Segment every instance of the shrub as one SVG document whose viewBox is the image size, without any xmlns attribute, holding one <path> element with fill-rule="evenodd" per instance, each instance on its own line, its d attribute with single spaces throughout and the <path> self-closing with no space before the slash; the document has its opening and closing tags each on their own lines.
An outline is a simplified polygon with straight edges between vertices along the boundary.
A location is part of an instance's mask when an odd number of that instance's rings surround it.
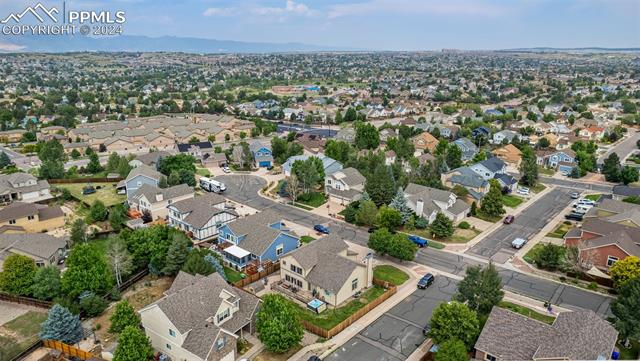
<svg viewBox="0 0 640 361">
<path fill-rule="evenodd" d="M 105 310 L 108 305 L 107 301 L 100 297 L 95 295 L 91 295 L 82 299 L 80 302 L 80 307 L 86 316 L 90 317 L 94 317 L 99 315 Z"/>
<path fill-rule="evenodd" d="M 592 281 L 588 285 L 588 289 L 592 290 L 596 290 L 598 288 L 598 284 L 597 283 Z"/>
<path fill-rule="evenodd" d="M 468 222 L 464 221 L 463 221 L 459 223 L 458 228 L 463 229 L 470 229 L 471 227 L 471 226 Z"/>
</svg>

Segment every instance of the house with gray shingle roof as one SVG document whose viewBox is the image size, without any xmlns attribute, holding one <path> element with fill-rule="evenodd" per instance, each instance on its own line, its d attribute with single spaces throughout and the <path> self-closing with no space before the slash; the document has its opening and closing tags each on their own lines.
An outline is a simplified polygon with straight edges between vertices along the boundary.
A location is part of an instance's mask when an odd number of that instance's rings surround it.
<svg viewBox="0 0 640 361">
<path fill-rule="evenodd" d="M 357 169 L 350 167 L 335 172 L 326 176 L 325 179 L 325 192 L 330 198 L 334 202 L 342 204 L 348 203 L 359 200 L 362 196 L 366 179 Z"/>
<path fill-rule="evenodd" d="M 166 219 L 168 215 L 168 205 L 184 200 L 194 198 L 194 189 L 185 184 L 181 184 L 167 188 L 161 188 L 151 185 L 143 184 L 128 201 L 130 208 L 135 209 L 144 214 L 148 213 L 152 220 L 162 219 Z"/>
<path fill-rule="evenodd" d="M 220 252 L 228 264 L 237 269 L 244 269 L 249 263 L 258 264 L 268 261 L 275 262 L 286 254 L 300 246 L 300 238 L 292 232 L 286 224 L 287 223 L 279 213 L 270 209 L 262 211 L 221 227 L 218 239 L 220 247 Z"/>
<path fill-rule="evenodd" d="M 477 153 L 478 149 L 476 145 L 471 141 L 467 138 L 460 138 L 452 142 L 461 150 L 462 156 L 462 160 L 467 161 L 472 160 Z"/>
<path fill-rule="evenodd" d="M 126 189 L 127 199 L 131 199 L 138 189 L 144 184 L 150 185 L 155 187 L 159 186 L 160 181 L 164 176 L 154 168 L 143 164 L 141 164 L 131 170 L 124 181 L 124 184 Z"/>
<path fill-rule="evenodd" d="M 31 174 L 20 172 L 4 175 L 0 175 L 0 203 L 4 204 L 8 204 L 14 201 L 19 201 L 33 203 L 53 198 L 50 192 L 50 184 L 45 180 L 39 180 Z"/>
<path fill-rule="evenodd" d="M 496 306 L 492 310 L 475 345 L 475 359 L 504 361 L 513 360 L 611 360 L 618 334 L 613 326 L 590 310 L 559 313 L 554 322 L 550 325 Z"/>
<path fill-rule="evenodd" d="M 59 238 L 45 233 L 19 234 L 6 234 L 0 234 L 0 268 L 2 267 L 2 263 L 10 254 L 19 254 L 27 256 L 33 259 L 38 266 L 56 265 L 66 256 L 68 245 L 68 237 Z"/>
<path fill-rule="evenodd" d="M 267 168 L 273 166 L 273 159 L 271 147 L 270 145 L 266 145 L 258 141 L 254 141 L 248 146 L 253 155 L 254 163 L 254 168 Z"/>
<path fill-rule="evenodd" d="M 179 201 L 168 204 L 167 207 L 169 225 L 178 229 L 185 231 L 196 243 L 211 239 L 218 235 L 220 228 L 237 219 L 238 215 L 234 210 L 227 207 L 225 199 L 220 195 L 213 193 L 208 193 L 195 197 L 187 197 Z M 179 194 L 183 194 L 185 192 L 179 188 L 174 191 Z"/>
<path fill-rule="evenodd" d="M 450 171 L 441 175 L 441 180 L 444 185 L 450 188 L 459 185 L 467 189 L 475 201 L 480 201 L 489 190 L 489 182 L 469 167 L 463 166 Z"/>
<path fill-rule="evenodd" d="M 411 183 L 404 189 L 404 195 L 407 201 L 407 205 L 419 216 L 421 216 L 428 220 L 430 223 L 434 221 L 438 213 L 442 213 L 454 222 L 457 223 L 463 220 L 469 212 L 470 208 L 469 204 L 460 199 L 452 192 Z"/>
<path fill-rule="evenodd" d="M 261 302 L 259 298 L 241 289 L 230 286 L 217 272 L 207 276 L 189 274 L 181 271 L 163 298 L 147 306 L 139 311 L 143 327 L 154 348 L 175 360 L 212 361 L 235 360 L 237 339 L 243 336 L 243 333 L 253 333 L 255 329 L 255 316 Z"/>
<path fill-rule="evenodd" d="M 332 306 L 338 306 L 349 300 L 356 294 L 372 286 L 373 272 L 371 258 L 359 259 L 358 253 L 350 250 L 346 242 L 336 234 L 331 234 L 303 246 L 281 258 L 280 282 L 307 292 L 316 298 L 323 301 Z"/>
</svg>

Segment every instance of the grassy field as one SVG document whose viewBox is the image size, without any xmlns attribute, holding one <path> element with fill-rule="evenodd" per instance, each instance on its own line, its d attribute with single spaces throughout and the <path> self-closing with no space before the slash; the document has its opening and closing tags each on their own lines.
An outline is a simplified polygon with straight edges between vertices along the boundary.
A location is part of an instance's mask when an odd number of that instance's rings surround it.
<svg viewBox="0 0 640 361">
<path fill-rule="evenodd" d="M 501 301 L 498 305 L 499 307 L 507 309 L 520 314 L 528 317 L 548 324 L 553 324 L 555 317 L 537 312 L 525 307 L 518 305 L 505 301 Z"/>
<path fill-rule="evenodd" d="M 82 195 L 82 189 L 90 183 L 72 183 L 74 184 L 57 184 L 56 187 L 67 189 L 71 194 L 75 198 L 79 201 L 91 205 L 94 201 L 99 200 L 103 202 L 108 207 L 123 203 L 126 199 L 126 195 L 117 195 L 115 188 L 116 183 L 91 183 L 92 187 L 101 187 L 101 189 L 96 189 L 96 193 L 86 195 Z"/>
<path fill-rule="evenodd" d="M 511 195 L 503 195 L 502 198 L 502 204 L 508 207 L 515 208 L 521 204 L 525 200 L 522 198 L 517 196 Z"/>
<path fill-rule="evenodd" d="M 47 316 L 46 312 L 28 311 L 28 312 L 5 324 L 0 327 L 0 360 L 10 360 L 15 356 L 30 346 L 37 340 L 41 325 L 45 320 Z"/>
<path fill-rule="evenodd" d="M 572 227 L 572 225 L 568 225 L 564 223 L 560 223 L 554 230 L 546 235 L 547 237 L 558 238 L 564 238 L 564 236 Z"/>
<path fill-rule="evenodd" d="M 397 286 L 401 285 L 409 279 L 409 275 L 397 268 L 393 266 L 389 265 L 381 265 L 374 268 L 374 278 L 376 278 L 393 284 Z"/>
<path fill-rule="evenodd" d="M 359 299 L 353 300 L 341 307 L 332 309 L 328 309 L 321 313 L 317 314 L 307 309 L 304 309 L 296 304 L 300 309 L 301 318 L 319 327 L 329 330 L 372 301 L 382 295 L 385 291 L 382 287 L 374 286 L 363 293 Z"/>
</svg>

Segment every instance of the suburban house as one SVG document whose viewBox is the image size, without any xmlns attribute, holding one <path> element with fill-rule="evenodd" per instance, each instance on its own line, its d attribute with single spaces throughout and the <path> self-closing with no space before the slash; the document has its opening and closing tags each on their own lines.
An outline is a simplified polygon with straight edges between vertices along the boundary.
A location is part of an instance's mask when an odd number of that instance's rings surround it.
<svg viewBox="0 0 640 361">
<path fill-rule="evenodd" d="M 225 260 L 230 266 L 241 270 L 250 264 L 261 264 L 268 261 L 275 262 L 283 256 L 300 246 L 300 239 L 286 225 L 280 214 L 272 210 L 267 209 L 221 227 L 218 239 L 219 250 Z"/>
<path fill-rule="evenodd" d="M 51 206 L 21 202 L 14 202 L 0 210 L 0 233 L 37 233 L 44 232 L 58 228 L 63 227 L 65 223 L 64 214 L 60 206 Z"/>
<path fill-rule="evenodd" d="M 521 139 L 521 135 L 518 133 L 514 131 L 506 129 L 495 133 L 492 138 L 492 143 L 495 144 L 502 144 L 506 139 L 507 143 L 511 143 L 512 142 L 514 138 Z"/>
<path fill-rule="evenodd" d="M 254 168 L 270 168 L 273 164 L 273 158 L 270 144 L 265 146 L 262 142 L 254 141 L 248 146 L 253 156 L 254 162 Z"/>
<path fill-rule="evenodd" d="M 208 193 L 195 197 L 190 197 L 167 205 L 169 225 L 184 231 L 197 243 L 216 237 L 222 227 L 235 220 L 239 217 L 235 210 L 227 208 L 225 198 L 215 193 Z"/>
<path fill-rule="evenodd" d="M 605 132 L 605 128 L 593 125 L 588 127 L 579 130 L 579 131 L 578 135 L 592 140 L 598 140 L 600 139 L 604 136 Z"/>
<path fill-rule="evenodd" d="M 439 141 L 434 136 L 427 132 L 422 132 L 411 139 L 412 142 L 416 150 L 428 151 L 429 153 L 433 153 Z"/>
<path fill-rule="evenodd" d="M 349 168 L 345 168 L 325 176 L 325 192 L 333 202 L 342 204 L 349 203 L 360 199 L 364 190 L 364 187 L 366 179 L 357 169 L 351 167 Z"/>
<path fill-rule="evenodd" d="M 495 179 L 499 182 L 502 189 L 506 188 L 513 192 L 517 185 L 517 180 L 508 174 L 507 173 L 507 168 L 506 163 L 499 158 L 495 157 L 492 157 L 477 163 L 470 166 L 471 169 L 486 180 Z"/>
<path fill-rule="evenodd" d="M 343 169 L 343 165 L 338 161 L 326 156 L 323 154 L 312 155 L 318 158 L 322 161 L 325 175 L 327 174 L 331 174 L 339 170 Z M 313 156 L 307 155 L 296 155 L 298 156 L 293 156 L 287 159 L 285 163 L 282 165 L 283 171 L 286 176 L 291 176 L 291 170 L 295 161 L 299 160 L 304 161 Z"/>
<path fill-rule="evenodd" d="M 216 272 L 208 276 L 193 275 L 180 271 L 169 289 L 164 293 L 164 297 L 139 311 L 142 325 L 152 344 L 153 348 L 167 355 L 173 360 L 214 361 L 232 361 L 236 359 L 237 339 L 242 337 L 245 332 L 252 334 L 255 330 L 255 317 L 261 302 L 259 298 L 248 292 L 230 285 Z"/>
<path fill-rule="evenodd" d="M 470 208 L 469 204 L 457 198 L 455 194 L 451 192 L 424 186 L 412 183 L 409 183 L 405 189 L 404 192 L 408 207 L 412 209 L 418 216 L 422 216 L 431 223 L 435 220 L 437 214 L 441 212 L 455 223 L 462 221 L 469 212 Z"/>
<path fill-rule="evenodd" d="M 192 156 L 197 160 L 202 162 L 205 158 L 207 154 L 214 153 L 214 147 L 212 143 L 208 141 L 203 142 L 177 144 L 177 148 L 180 153 L 188 154 Z"/>
<path fill-rule="evenodd" d="M 146 165 L 142 164 L 132 169 L 124 181 L 126 191 L 127 199 L 131 199 L 133 196 L 142 185 L 145 184 L 155 187 L 159 186 L 160 181 L 164 176 L 154 168 L 150 167 Z"/>
<path fill-rule="evenodd" d="M 194 192 L 192 188 L 185 184 L 181 184 L 167 188 L 161 188 L 147 184 L 143 184 L 128 201 L 130 208 L 134 209 L 144 214 L 147 213 L 150 215 L 152 220 L 162 219 L 166 219 L 168 215 L 168 206 L 174 203 L 194 197 Z"/>
<path fill-rule="evenodd" d="M 352 144 L 355 142 L 355 129 L 353 128 L 343 128 L 339 130 L 338 130 L 334 138 L 335 140 L 347 142 L 347 143 Z"/>
<path fill-rule="evenodd" d="M 308 244 L 293 251 L 281 258 L 280 282 L 298 289 L 300 293 L 307 294 L 309 298 L 317 298 L 335 307 L 351 299 L 357 294 L 372 286 L 373 274 L 372 261 L 369 257 L 363 260 L 358 258 L 358 253 L 350 250 L 346 242 L 336 234 L 331 234 Z"/>
<path fill-rule="evenodd" d="M 472 141 L 467 138 L 459 138 L 452 143 L 456 145 L 461 149 L 462 155 L 462 161 L 468 161 L 474 158 L 478 151 L 477 147 Z"/>
<path fill-rule="evenodd" d="M 520 165 L 522 158 L 522 152 L 518 148 L 511 144 L 508 144 L 504 146 L 496 149 L 492 151 L 492 154 L 502 160 L 508 165 L 514 167 L 512 168 L 518 169 Z"/>
<path fill-rule="evenodd" d="M 0 175 L 0 204 L 8 204 L 14 201 L 19 201 L 32 203 L 47 200 L 53 198 L 50 192 L 50 184 L 45 180 L 39 180 L 31 174 L 19 172 L 5 175 Z"/>
<path fill-rule="evenodd" d="M 12 254 L 18 254 L 30 257 L 35 261 L 36 265 L 40 267 L 52 265 L 57 265 L 66 256 L 68 245 L 67 238 L 60 238 L 44 233 L 13 234 L 5 233 L 0 235 L 0 269 L 2 261 Z"/>
<path fill-rule="evenodd" d="M 172 155 L 168 152 L 164 151 L 155 151 L 149 153 L 137 155 L 134 159 L 129 162 L 129 165 L 133 167 L 137 167 L 141 165 L 145 165 L 156 169 L 159 163 L 161 158 Z"/>
<path fill-rule="evenodd" d="M 488 191 L 490 187 L 489 182 L 469 167 L 463 166 L 442 174 L 441 179 L 442 183 L 447 187 L 452 188 L 457 185 L 459 185 L 467 189 L 472 198 L 476 201 L 481 200 Z"/>
<path fill-rule="evenodd" d="M 489 139 L 491 135 L 491 130 L 483 126 L 481 126 L 472 130 L 472 137 L 475 138 L 479 137 L 481 136 L 486 138 Z"/>
<path fill-rule="evenodd" d="M 606 221 L 632 227 L 640 227 L 640 205 L 606 198 L 604 198 L 599 200 L 596 206 L 592 208 L 584 215 L 585 219 L 596 217 Z"/>
<path fill-rule="evenodd" d="M 590 270 L 594 267 L 605 272 L 617 261 L 625 258 L 631 255 L 636 256 L 640 256 L 640 228 L 634 226 L 630 226 L 623 224 L 626 222 L 618 223 L 603 219 L 590 217 L 585 220 L 581 227 L 573 228 L 566 233 L 564 237 L 564 244 L 567 246 L 576 246 L 579 251 L 579 257 L 583 268 Z"/>
<path fill-rule="evenodd" d="M 570 149 L 565 149 L 560 151 L 556 150 L 536 150 L 537 164 L 553 169 L 557 169 L 560 171 L 569 173 L 577 165 L 575 157 L 575 153 Z"/>
<path fill-rule="evenodd" d="M 591 310 L 584 310 L 559 313 L 552 325 L 538 321 L 523 315 L 495 306 L 492 310 L 475 345 L 475 360 L 493 360 L 497 361 L 520 360 L 611 360 L 618 334 L 614 327 Z"/>
</svg>

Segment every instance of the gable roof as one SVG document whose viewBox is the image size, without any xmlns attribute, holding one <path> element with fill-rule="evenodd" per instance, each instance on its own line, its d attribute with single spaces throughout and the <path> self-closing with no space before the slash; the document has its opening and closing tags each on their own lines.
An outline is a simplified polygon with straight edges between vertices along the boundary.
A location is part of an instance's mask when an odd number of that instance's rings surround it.
<svg viewBox="0 0 640 361">
<path fill-rule="evenodd" d="M 133 168 L 127 176 L 125 180 L 127 182 L 136 177 L 141 175 L 155 180 L 159 182 L 163 175 L 155 169 L 142 163 L 140 166 Z"/>
<path fill-rule="evenodd" d="M 139 188 L 137 189 L 133 196 L 133 199 L 138 199 L 143 196 L 151 203 L 157 203 L 156 198 L 157 193 L 163 196 L 163 201 L 174 198 L 194 193 L 193 189 L 186 184 L 181 184 L 177 185 L 167 188 L 158 188 L 160 187 L 144 184 Z"/>
<path fill-rule="evenodd" d="M 235 211 L 218 208 L 215 206 L 225 203 L 224 197 L 214 193 L 208 193 L 191 198 L 182 200 L 171 204 L 169 207 L 175 208 L 179 213 L 189 213 L 183 220 L 194 228 L 203 228 L 211 218 L 220 213 L 227 213 L 238 216 Z"/>
<path fill-rule="evenodd" d="M 476 164 L 480 164 L 492 172 L 496 172 L 504 168 L 506 165 L 503 160 L 497 157 L 491 157 L 489 158 L 484 160 Z"/>
<path fill-rule="evenodd" d="M 214 147 L 212 143 L 208 141 L 204 142 L 188 143 L 182 143 L 177 145 L 178 151 L 182 153 L 188 152 L 189 151 L 191 147 L 196 147 L 202 149 L 200 150 L 209 149 L 213 149 Z"/>
<path fill-rule="evenodd" d="M 364 176 L 356 169 L 352 167 L 348 167 L 350 168 L 345 168 L 337 171 L 329 175 L 332 177 L 343 182 L 344 183 L 351 186 L 356 185 L 363 184 L 366 180 Z"/>
<path fill-rule="evenodd" d="M 462 185 L 462 186 L 474 188 L 486 186 L 488 182 L 482 177 L 475 172 L 470 168 L 465 166 L 454 169 L 446 174 L 451 174 L 449 181 L 453 183 Z"/>
<path fill-rule="evenodd" d="M 227 225 L 236 236 L 245 236 L 238 245 L 245 250 L 257 256 L 261 255 L 282 232 L 290 235 L 288 232 L 270 227 L 271 224 L 284 221 L 282 217 L 278 212 L 271 209 L 265 209 L 265 210 L 243 218 Z"/>
<path fill-rule="evenodd" d="M 6 256 L 4 253 L 13 249 L 44 259 L 48 259 L 56 252 L 60 249 L 66 247 L 68 238 L 67 237 L 61 238 L 56 237 L 43 233 L 36 233 L 32 234 L 0 234 L 0 252 L 3 251 L 0 257 Z"/>
</svg>

